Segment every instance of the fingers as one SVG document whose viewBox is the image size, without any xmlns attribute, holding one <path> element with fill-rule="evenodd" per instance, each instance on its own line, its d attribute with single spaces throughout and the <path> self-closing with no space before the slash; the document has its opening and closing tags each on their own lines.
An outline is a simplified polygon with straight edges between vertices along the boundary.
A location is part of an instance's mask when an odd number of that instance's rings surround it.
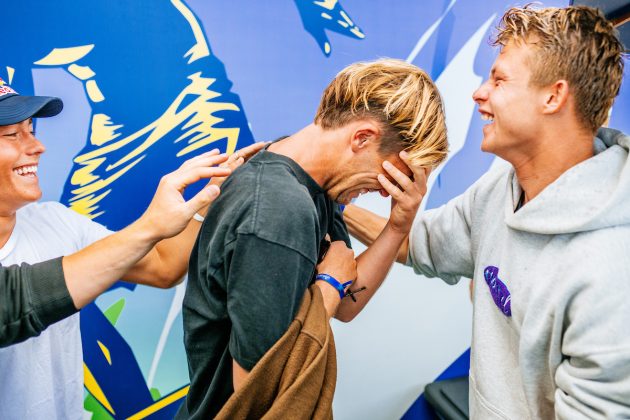
<svg viewBox="0 0 630 420">
<path fill-rule="evenodd" d="M 383 167 L 397 183 L 403 190 L 408 190 L 412 187 L 413 183 L 409 176 L 404 173 L 397 168 L 392 164 L 389 161 L 385 160 L 382 164 Z"/>
<path fill-rule="evenodd" d="M 238 153 L 240 152 L 236 152 L 229 156 L 229 157 L 222 165 L 222 166 L 226 166 L 233 170 L 242 165 L 245 161 L 245 159 Z"/>
<path fill-rule="evenodd" d="M 171 183 L 176 186 L 177 189 L 181 191 L 191 184 L 201 179 L 205 179 L 213 177 L 223 177 L 228 176 L 231 172 L 230 168 L 216 167 L 198 166 L 200 167 L 193 167 L 185 169 L 181 169 L 177 171 L 167 175 L 162 179 L 165 181 Z"/>
<path fill-rule="evenodd" d="M 267 143 L 265 142 L 258 142 L 241 149 L 233 153 L 224 164 L 234 170 L 240 166 L 246 161 L 263 148 Z"/>
<path fill-rule="evenodd" d="M 252 156 L 262 149 L 262 148 L 268 144 L 268 142 L 258 142 L 241 149 L 237 151 L 237 152 L 241 158 L 242 157 L 246 160 L 247 160 Z"/>
<path fill-rule="evenodd" d="M 404 194 L 401 190 L 382 174 L 378 174 L 378 180 L 381 185 L 388 195 L 389 194 L 394 199 L 399 201 L 403 198 Z M 381 195 L 385 196 L 382 191 L 381 190 Z"/>
<path fill-rule="evenodd" d="M 409 168 L 412 171 L 414 183 L 419 187 L 422 195 L 426 195 L 426 188 L 427 180 L 432 168 L 430 167 L 424 167 L 416 165 L 413 165 L 409 159 L 408 153 L 402 150 L 399 155 L 403 161 Z"/>
<path fill-rule="evenodd" d="M 383 175 L 379 175 L 379 181 L 386 192 L 396 199 L 401 199 L 401 193 L 406 193 L 422 197 L 426 194 L 427 186 L 427 178 L 431 168 L 420 167 L 411 163 L 406 152 L 399 153 L 401 158 L 413 174 L 412 178 L 387 161 L 383 161 L 383 167 L 392 178 L 396 181 L 397 185 L 393 183 Z"/>
<path fill-rule="evenodd" d="M 354 251 L 348 247 L 343 241 L 332 242 L 325 257 L 322 262 L 318 265 L 317 269 L 319 273 L 326 273 L 336 278 L 340 281 L 346 281 L 356 279 L 356 261 L 354 257 Z"/>
<path fill-rule="evenodd" d="M 218 186 L 214 185 L 208 185 L 199 192 L 185 204 L 189 209 L 191 214 L 195 213 L 207 206 L 215 200 L 220 194 L 220 190 Z"/>
<path fill-rule="evenodd" d="M 210 157 L 219 155 L 219 149 L 214 149 L 210 151 L 199 155 L 198 155 L 187 160 L 181 165 L 180 164 L 180 168 L 185 168 L 196 164 L 199 160 L 206 159 Z"/>
</svg>

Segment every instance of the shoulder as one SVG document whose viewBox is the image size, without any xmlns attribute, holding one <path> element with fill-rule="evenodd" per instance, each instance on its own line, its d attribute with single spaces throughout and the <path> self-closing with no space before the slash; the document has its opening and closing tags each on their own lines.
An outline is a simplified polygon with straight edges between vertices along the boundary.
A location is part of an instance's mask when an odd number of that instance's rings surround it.
<svg viewBox="0 0 630 420">
<path fill-rule="evenodd" d="M 624 268 L 630 271 L 630 264 L 627 263 L 627 257 L 630 253 L 630 224 L 612 226 L 579 233 L 572 235 L 567 247 L 568 251 L 575 255 L 580 255 L 588 259 L 581 263 L 590 264 L 597 264 L 599 272 L 606 272 L 610 269 Z"/>
<path fill-rule="evenodd" d="M 62 236 L 70 236 L 76 238 L 86 239 L 87 243 L 81 245 L 84 246 L 110 233 L 105 227 L 89 218 L 74 211 L 60 203 L 52 202 L 33 203 L 20 210 L 20 216 L 30 225 L 35 228 L 39 226 L 56 232 Z"/>
<path fill-rule="evenodd" d="M 30 204 L 26 206 L 19 210 L 20 214 L 31 218 L 38 217 L 63 217 L 67 215 L 71 210 L 66 207 L 60 203 L 52 201 L 46 202 L 39 202 Z"/>
<path fill-rule="evenodd" d="M 239 189 L 239 192 L 228 192 L 224 199 L 231 201 L 230 195 L 236 195 L 240 198 L 233 197 L 241 204 L 238 211 L 243 213 L 243 217 L 238 229 L 238 234 L 252 234 L 262 239 L 280 244 L 288 245 L 295 248 L 307 238 L 313 239 L 316 235 L 319 220 L 316 207 L 310 192 L 305 186 L 301 184 L 292 171 L 291 167 L 283 162 L 253 162 L 241 173 L 235 173 L 239 179 L 229 186 L 230 190 Z"/>
<path fill-rule="evenodd" d="M 29 205 L 24 208 L 25 213 L 31 218 L 45 218 L 49 220 L 55 220 L 71 224 L 78 223 L 89 223 L 98 224 L 92 221 L 87 217 L 78 213 L 75 211 L 58 202 L 49 201 L 51 202 L 34 203 Z"/>
<path fill-rule="evenodd" d="M 317 213 L 313 198 L 307 187 L 300 183 L 289 165 L 281 161 L 274 161 L 270 162 L 252 162 L 249 177 L 255 177 L 246 182 L 254 185 L 244 186 L 249 188 L 251 192 L 247 192 L 254 208 L 252 210 L 257 219 L 261 219 L 267 221 L 281 221 L 285 224 L 296 224 L 301 225 L 313 219 L 317 220 Z"/>
<path fill-rule="evenodd" d="M 508 163 L 496 157 L 495 161 L 489 170 L 484 174 L 469 188 L 468 193 L 472 194 L 475 199 L 485 199 L 489 196 L 499 193 L 506 193 L 508 185 L 512 180 L 514 176 L 514 171 L 512 166 Z"/>
</svg>

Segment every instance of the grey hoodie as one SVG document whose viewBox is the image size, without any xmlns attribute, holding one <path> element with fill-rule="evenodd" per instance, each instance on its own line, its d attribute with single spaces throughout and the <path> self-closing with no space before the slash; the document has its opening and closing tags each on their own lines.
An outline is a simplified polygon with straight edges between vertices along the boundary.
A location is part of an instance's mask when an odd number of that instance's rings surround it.
<svg viewBox="0 0 630 420">
<path fill-rule="evenodd" d="M 612 129 L 600 129 L 594 142 L 595 156 L 571 168 L 515 213 L 521 190 L 512 167 L 499 168 L 486 174 L 465 193 L 438 209 L 425 212 L 417 217 L 411 232 L 409 262 L 417 273 L 455 283 L 461 276 L 475 279 L 470 385 L 471 417 L 482 419 L 537 419 L 558 418 L 565 419 L 630 418 L 630 161 L 628 157 L 630 137 Z"/>
</svg>

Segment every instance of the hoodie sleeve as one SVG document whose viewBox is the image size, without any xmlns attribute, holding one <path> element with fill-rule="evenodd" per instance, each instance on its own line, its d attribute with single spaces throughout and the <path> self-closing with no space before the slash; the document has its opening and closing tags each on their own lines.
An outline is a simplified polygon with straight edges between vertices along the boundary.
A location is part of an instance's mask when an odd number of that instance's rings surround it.
<svg viewBox="0 0 630 420">
<path fill-rule="evenodd" d="M 46 327 L 60 320 L 77 312 L 66 285 L 62 267 L 62 257 L 33 265 L 23 264 L 19 266 L 0 267 L 0 347 L 4 347 L 21 342 L 31 337 L 39 335 Z"/>
<path fill-rule="evenodd" d="M 412 266 L 415 272 L 429 277 L 439 277 L 450 284 L 457 283 L 461 277 L 472 278 L 474 267 L 471 232 L 471 206 L 475 191 L 474 185 L 470 190 L 452 200 L 438 209 L 430 210 L 418 215 L 411 230 L 409 240 L 409 255 L 407 264 Z"/>
<path fill-rule="evenodd" d="M 630 243 L 626 238 L 625 244 L 617 242 L 607 251 L 606 246 L 591 250 L 591 270 L 573 278 L 578 285 L 576 292 L 568 297 L 569 305 L 565 317 L 562 341 L 562 361 L 556 370 L 555 410 L 557 419 L 630 419 L 630 306 L 630 266 L 624 256 L 630 255 Z"/>
</svg>

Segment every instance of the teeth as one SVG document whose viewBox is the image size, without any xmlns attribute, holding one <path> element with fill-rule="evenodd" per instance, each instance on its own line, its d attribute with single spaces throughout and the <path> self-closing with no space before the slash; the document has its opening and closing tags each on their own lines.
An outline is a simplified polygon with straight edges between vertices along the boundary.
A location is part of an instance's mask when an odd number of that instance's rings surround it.
<svg viewBox="0 0 630 420">
<path fill-rule="evenodd" d="M 485 121 L 493 121 L 494 117 L 488 114 L 481 114 L 481 119 Z"/>
<path fill-rule="evenodd" d="M 36 166 L 24 166 L 13 170 L 13 171 L 19 175 L 37 174 L 38 167 Z"/>
</svg>

